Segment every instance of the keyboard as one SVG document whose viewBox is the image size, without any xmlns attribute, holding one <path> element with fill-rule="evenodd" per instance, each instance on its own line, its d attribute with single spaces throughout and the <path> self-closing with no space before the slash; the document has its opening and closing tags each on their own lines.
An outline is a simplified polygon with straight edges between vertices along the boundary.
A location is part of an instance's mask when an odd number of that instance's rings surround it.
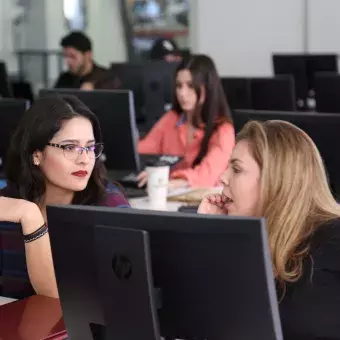
<svg viewBox="0 0 340 340">
<path fill-rule="evenodd" d="M 138 174 L 133 172 L 125 176 L 121 179 L 121 182 L 128 182 L 137 183 L 137 178 Z"/>
<path fill-rule="evenodd" d="M 130 198 L 139 198 L 147 196 L 147 193 L 145 189 L 141 188 L 128 187 L 124 187 L 124 191 L 127 197 Z"/>
<path fill-rule="evenodd" d="M 178 212 L 188 213 L 192 213 L 197 214 L 198 208 L 198 206 L 181 206 L 180 208 L 179 206 Z"/>
<path fill-rule="evenodd" d="M 144 169 L 147 165 L 149 163 L 157 162 L 159 161 L 167 163 L 170 167 L 172 167 L 178 163 L 183 159 L 183 157 L 177 156 L 167 155 L 147 154 L 140 154 L 141 168 Z"/>
</svg>

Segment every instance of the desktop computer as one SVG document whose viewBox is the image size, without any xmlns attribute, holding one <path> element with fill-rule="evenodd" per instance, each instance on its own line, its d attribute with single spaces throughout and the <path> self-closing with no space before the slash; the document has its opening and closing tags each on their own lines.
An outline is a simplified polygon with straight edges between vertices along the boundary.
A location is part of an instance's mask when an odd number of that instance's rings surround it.
<svg viewBox="0 0 340 340">
<path fill-rule="evenodd" d="M 282 340 L 282 335 L 276 293 L 268 245 L 266 228 L 264 219 L 173 213 L 149 212 L 131 209 L 76 206 L 53 206 L 47 208 L 51 245 L 63 316 L 70 339 L 95 340 L 121 339 L 159 340 L 161 335 L 164 339 L 258 340 Z"/>
<path fill-rule="evenodd" d="M 316 76 L 314 81 L 315 87 L 316 111 L 322 113 L 335 113 L 340 114 L 340 75 L 336 73 L 318 73 Z"/>
<path fill-rule="evenodd" d="M 250 82 L 250 78 L 244 78 L 222 77 L 221 80 L 221 84 L 228 102 L 229 106 L 232 110 L 239 109 L 252 109 L 251 93 Z"/>
<path fill-rule="evenodd" d="M 111 63 L 111 71 L 121 80 L 121 88 L 128 89 L 134 92 L 135 106 L 137 121 L 143 133 L 147 133 L 152 127 L 156 121 L 160 119 L 165 112 L 170 108 L 173 101 L 173 92 L 175 80 L 175 72 L 178 66 L 177 62 L 170 63 L 162 60 L 156 61 L 154 60 L 141 63 Z"/>
<path fill-rule="evenodd" d="M 6 156 L 10 143 L 11 137 L 21 118 L 25 112 L 27 103 L 25 100 L 5 99 L 0 99 L 0 118 L 1 122 L 0 127 L 0 177 L 4 178 L 4 169 L 6 160 Z"/>
<path fill-rule="evenodd" d="M 232 110 L 240 109 L 259 110 L 279 110 L 288 111 L 295 110 L 296 106 L 294 79 L 291 75 L 280 75 L 275 77 L 257 78 L 239 78 L 227 77 L 221 78 L 221 83 L 229 105 Z"/>
<path fill-rule="evenodd" d="M 294 77 L 298 109 L 311 109 L 308 103 L 308 99 L 314 99 L 315 93 L 315 85 L 314 81 L 316 72 L 338 72 L 338 56 L 334 54 L 273 54 L 273 67 L 275 75 L 284 74 L 290 74 Z"/>
<path fill-rule="evenodd" d="M 307 60 L 307 78 L 309 86 L 309 90 L 314 91 L 315 89 L 315 78 L 317 73 L 322 72 L 327 72 L 338 73 L 338 55 L 334 54 L 325 54 L 321 55 L 315 54 L 309 54 Z"/>
<path fill-rule="evenodd" d="M 0 62 L 0 97 L 5 98 L 9 98 L 13 97 L 12 89 L 10 84 L 8 75 L 6 65 L 4 62 Z"/>
<path fill-rule="evenodd" d="M 250 85 L 252 108 L 254 110 L 266 110 L 289 111 L 294 111 L 296 108 L 296 104 L 295 87 L 294 78 L 290 75 L 279 75 L 275 77 L 259 78 L 250 78 Z"/>
</svg>

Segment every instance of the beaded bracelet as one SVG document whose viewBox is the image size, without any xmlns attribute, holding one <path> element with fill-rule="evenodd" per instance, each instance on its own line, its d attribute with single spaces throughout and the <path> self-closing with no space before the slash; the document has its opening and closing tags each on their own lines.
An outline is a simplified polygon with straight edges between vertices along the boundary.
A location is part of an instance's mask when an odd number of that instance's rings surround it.
<svg viewBox="0 0 340 340">
<path fill-rule="evenodd" d="M 45 235 L 48 231 L 48 228 L 45 222 L 41 227 L 32 233 L 31 233 L 27 235 L 23 235 L 23 238 L 25 243 L 29 243 L 38 239 Z"/>
</svg>

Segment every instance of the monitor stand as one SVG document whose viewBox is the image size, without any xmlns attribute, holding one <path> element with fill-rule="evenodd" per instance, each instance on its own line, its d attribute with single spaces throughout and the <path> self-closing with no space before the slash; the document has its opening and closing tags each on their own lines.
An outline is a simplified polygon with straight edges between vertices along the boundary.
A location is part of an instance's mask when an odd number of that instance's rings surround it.
<svg viewBox="0 0 340 340">
<path fill-rule="evenodd" d="M 154 288 L 151 264 L 151 259 L 148 232 L 141 230 L 135 230 L 100 226 L 96 226 L 94 232 L 97 261 L 97 272 L 99 283 L 99 289 L 106 327 L 105 328 L 105 340 L 117 339 L 122 340 L 160 340 L 160 335 L 157 312 L 157 307 L 160 307 L 156 297 L 156 292 Z"/>
</svg>

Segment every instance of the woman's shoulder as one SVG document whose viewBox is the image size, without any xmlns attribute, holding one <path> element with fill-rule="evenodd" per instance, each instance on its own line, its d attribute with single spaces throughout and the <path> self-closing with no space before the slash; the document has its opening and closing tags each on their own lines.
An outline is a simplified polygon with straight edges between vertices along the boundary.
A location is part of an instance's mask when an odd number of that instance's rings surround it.
<svg viewBox="0 0 340 340">
<path fill-rule="evenodd" d="M 310 253 L 315 263 L 316 267 L 334 269 L 332 270 L 340 271 L 340 217 L 328 221 L 321 224 L 317 227 L 311 237 Z"/>
<path fill-rule="evenodd" d="M 217 127 L 214 132 L 212 136 L 211 143 L 219 142 L 220 143 L 235 143 L 235 132 L 234 127 L 231 123 L 227 122 L 221 122 Z"/>
<path fill-rule="evenodd" d="M 312 235 L 312 242 L 316 245 L 331 243 L 336 240 L 340 240 L 340 215 L 339 217 L 332 219 L 322 223 L 318 226 L 317 227 Z"/>
<path fill-rule="evenodd" d="M 102 205 L 105 206 L 110 207 L 127 208 L 131 207 L 127 199 L 120 188 L 116 185 L 114 184 L 110 184 L 107 190 L 107 195 L 105 200 Z"/>
<path fill-rule="evenodd" d="M 217 128 L 217 131 L 221 133 L 232 132 L 233 134 L 235 130 L 233 124 L 229 122 L 225 121 L 220 123 L 219 124 Z"/>
<path fill-rule="evenodd" d="M 159 122 L 162 122 L 164 124 L 177 123 L 181 117 L 176 111 L 172 110 L 171 110 L 167 112 L 160 118 Z"/>
</svg>

